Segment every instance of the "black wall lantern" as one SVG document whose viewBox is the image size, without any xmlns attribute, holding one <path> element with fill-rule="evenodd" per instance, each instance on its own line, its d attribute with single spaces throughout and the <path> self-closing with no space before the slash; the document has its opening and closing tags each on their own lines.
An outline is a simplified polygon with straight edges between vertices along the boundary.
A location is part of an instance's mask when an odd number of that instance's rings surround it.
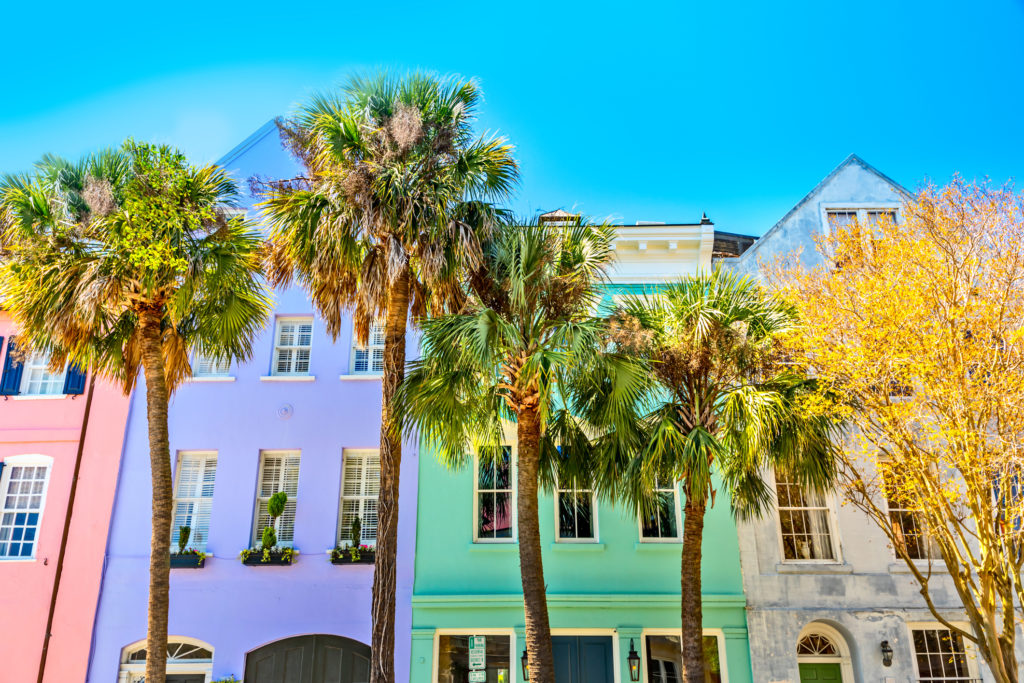
<svg viewBox="0 0 1024 683">
<path fill-rule="evenodd" d="M 524 648 L 521 659 L 522 672 L 524 681 L 528 681 L 530 677 L 529 676 L 529 669 L 528 654 L 526 649 Z"/>
<path fill-rule="evenodd" d="M 637 683 L 640 679 L 640 658 L 635 649 L 633 640 L 631 637 L 630 644 L 630 649 L 627 660 L 629 666 L 630 680 Z"/>
<path fill-rule="evenodd" d="M 883 640 L 881 643 L 882 662 L 885 667 L 889 667 L 892 665 L 893 657 L 893 650 L 890 645 L 888 640 Z"/>
</svg>

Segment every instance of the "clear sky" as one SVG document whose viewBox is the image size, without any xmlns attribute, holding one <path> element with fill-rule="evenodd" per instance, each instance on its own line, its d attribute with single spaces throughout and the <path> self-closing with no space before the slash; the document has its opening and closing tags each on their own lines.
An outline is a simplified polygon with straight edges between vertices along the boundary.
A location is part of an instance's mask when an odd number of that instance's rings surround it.
<svg viewBox="0 0 1024 683">
<path fill-rule="evenodd" d="M 515 144 L 524 179 L 514 208 L 522 212 L 563 207 L 631 223 L 637 220 L 694 221 L 705 210 L 721 230 L 761 235 L 851 151 L 913 190 L 926 177 L 942 183 L 957 171 L 969 178 L 1024 179 L 1024 0 L 788 2 L 465 2 L 221 2 L 54 3 L 18 2 L 4 8 L 0 47 L 4 67 L 0 90 L 0 173 L 24 170 L 45 151 L 73 157 L 131 136 L 176 144 L 197 161 L 213 161 L 268 120 L 357 71 L 417 68 L 476 77 L 486 96 L 480 127 L 504 134 Z"/>
</svg>

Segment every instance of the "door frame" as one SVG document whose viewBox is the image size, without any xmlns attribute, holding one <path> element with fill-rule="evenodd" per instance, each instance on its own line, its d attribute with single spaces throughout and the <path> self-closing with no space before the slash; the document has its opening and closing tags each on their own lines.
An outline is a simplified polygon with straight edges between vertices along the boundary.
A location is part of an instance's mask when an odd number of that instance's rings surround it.
<svg viewBox="0 0 1024 683">
<path fill-rule="evenodd" d="M 431 675 L 431 683 L 438 681 L 439 653 L 439 638 L 443 635 L 471 636 L 476 635 L 486 636 L 491 635 L 498 635 L 509 636 L 511 645 L 510 656 L 510 670 L 513 683 L 521 683 L 521 667 L 518 654 L 516 633 L 514 628 L 436 628 L 433 635 Z"/>
<path fill-rule="evenodd" d="M 839 663 L 842 683 L 854 683 L 855 679 L 853 673 L 852 658 L 848 643 L 843 635 L 835 628 L 827 623 L 819 621 L 812 621 L 805 625 L 799 633 L 793 647 L 797 647 L 801 639 L 808 635 L 817 634 L 824 635 L 835 644 L 839 651 L 839 656 L 817 655 L 797 655 L 797 669 L 799 681 L 799 663 Z"/>
<path fill-rule="evenodd" d="M 647 657 L 646 642 L 646 636 L 673 635 L 681 638 L 681 629 L 661 628 L 643 628 L 641 632 L 641 648 L 640 652 L 641 662 L 641 683 L 648 681 L 649 673 L 646 668 Z M 724 630 L 720 628 L 702 628 L 702 637 L 714 636 L 717 642 L 723 683 L 729 683 L 729 678 L 726 651 Z"/>
<path fill-rule="evenodd" d="M 612 640 L 613 670 L 613 679 L 614 683 L 621 683 L 620 658 L 620 641 L 617 629 L 613 628 L 551 628 L 550 633 L 552 637 L 557 636 L 610 636 Z"/>
</svg>

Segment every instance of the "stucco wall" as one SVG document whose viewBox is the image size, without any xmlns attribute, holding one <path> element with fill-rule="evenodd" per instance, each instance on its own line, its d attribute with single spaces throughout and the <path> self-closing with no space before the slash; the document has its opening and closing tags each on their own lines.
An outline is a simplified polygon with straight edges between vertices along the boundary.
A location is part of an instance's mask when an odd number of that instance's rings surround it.
<svg viewBox="0 0 1024 683">
<path fill-rule="evenodd" d="M 34 560 L 0 560 L 0 616 L 0 658 L 4 663 L 3 680 L 28 681 L 37 679 L 42 647 L 87 395 L 38 398 L 8 397 L 0 401 L 0 461 L 19 455 L 39 454 L 53 458 Z M 98 380 L 84 446 L 79 482 L 55 613 L 44 680 L 48 682 L 84 680 L 105 546 L 129 401 L 114 384 Z M 14 329 L 7 314 L 0 312 L 0 334 L 4 339 L 4 356 Z"/>
</svg>

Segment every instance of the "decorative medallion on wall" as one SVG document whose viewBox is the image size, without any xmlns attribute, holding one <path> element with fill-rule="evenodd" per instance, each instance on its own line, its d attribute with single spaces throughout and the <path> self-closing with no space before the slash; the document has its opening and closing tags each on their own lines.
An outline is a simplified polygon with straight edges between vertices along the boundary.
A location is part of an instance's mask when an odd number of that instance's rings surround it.
<svg viewBox="0 0 1024 683">
<path fill-rule="evenodd" d="M 292 405 L 287 403 L 281 405 L 277 410 L 277 416 L 279 419 L 286 420 L 292 417 L 294 410 Z"/>
</svg>

